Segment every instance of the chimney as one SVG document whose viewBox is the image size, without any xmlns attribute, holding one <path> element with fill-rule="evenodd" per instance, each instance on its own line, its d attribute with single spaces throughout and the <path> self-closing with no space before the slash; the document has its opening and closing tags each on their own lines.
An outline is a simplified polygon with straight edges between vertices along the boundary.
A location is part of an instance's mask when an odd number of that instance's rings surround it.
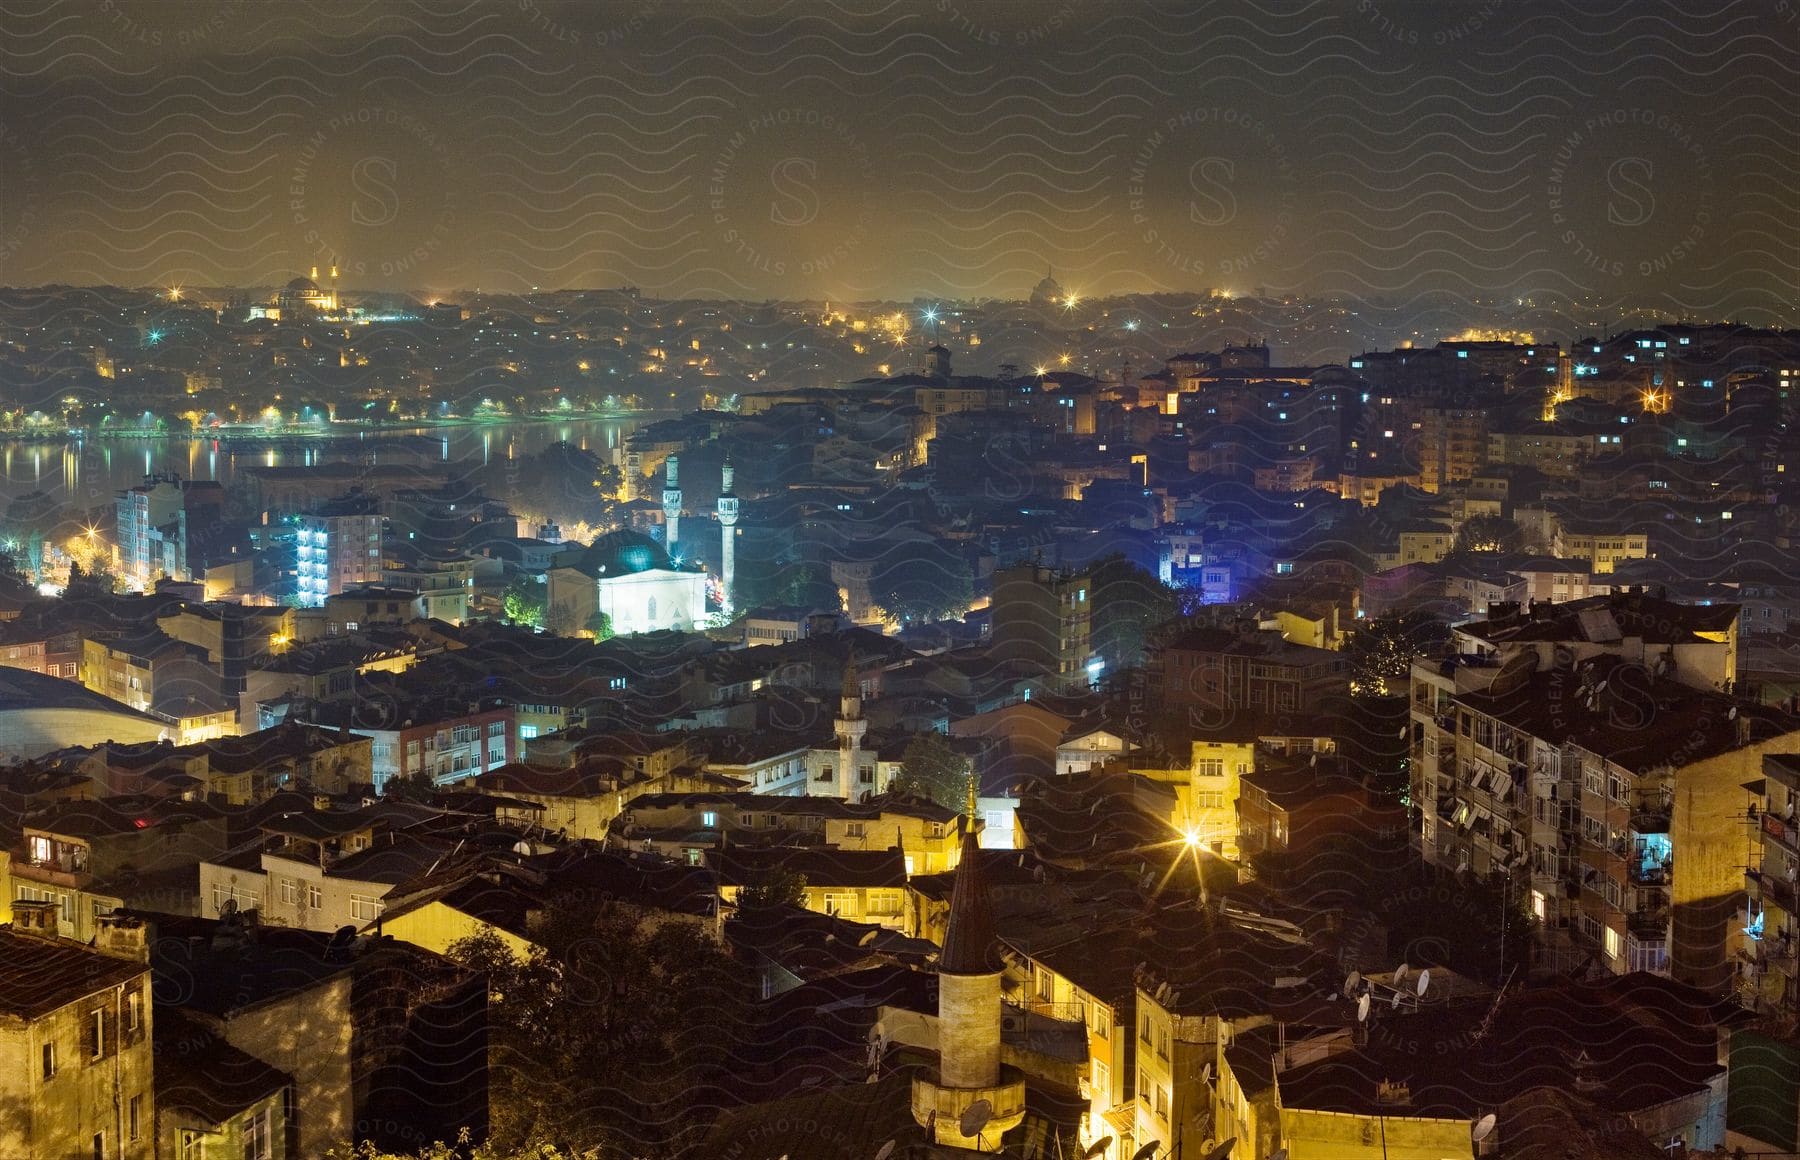
<svg viewBox="0 0 1800 1160">
<path fill-rule="evenodd" d="M 149 941 L 147 924 L 135 917 L 115 914 L 101 915 L 95 945 L 97 950 L 114 957 L 144 963 L 149 962 Z"/>
<path fill-rule="evenodd" d="M 59 938 L 57 917 L 60 907 L 56 902 L 45 900 L 15 900 L 12 904 L 12 928 L 15 933 L 53 940 Z"/>
</svg>

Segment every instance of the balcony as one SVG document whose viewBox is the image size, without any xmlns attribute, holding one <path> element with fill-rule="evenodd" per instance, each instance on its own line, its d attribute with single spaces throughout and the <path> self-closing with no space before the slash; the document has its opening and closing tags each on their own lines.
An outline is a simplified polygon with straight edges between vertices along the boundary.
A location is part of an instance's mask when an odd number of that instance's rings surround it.
<svg viewBox="0 0 1800 1160">
<path fill-rule="evenodd" d="M 1759 815 L 1758 833 L 1765 846 L 1772 844 L 1782 847 L 1792 854 L 1800 857 L 1800 826 L 1773 813 L 1764 812 Z"/>
<path fill-rule="evenodd" d="M 1745 872 L 1747 891 L 1767 905 L 1773 906 L 1789 915 L 1796 915 L 1795 899 L 1796 895 L 1795 884 L 1782 877 L 1764 872 L 1756 868 L 1747 868 Z"/>
<path fill-rule="evenodd" d="M 27 881 L 60 886 L 73 890 L 83 890 L 92 879 L 84 859 L 55 859 L 35 862 L 22 860 L 19 852 L 15 850 L 12 871 L 14 877 Z"/>
<path fill-rule="evenodd" d="M 1666 905 L 1641 908 L 1626 915 L 1627 929 L 1633 935 L 1639 938 L 1657 939 L 1666 937 L 1670 915 L 1670 908 Z"/>
</svg>

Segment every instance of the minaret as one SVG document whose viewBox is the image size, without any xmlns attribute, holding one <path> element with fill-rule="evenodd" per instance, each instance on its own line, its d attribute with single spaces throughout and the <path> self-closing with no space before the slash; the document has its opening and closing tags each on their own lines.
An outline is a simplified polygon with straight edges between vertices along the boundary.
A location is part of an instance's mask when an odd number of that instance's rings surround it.
<svg viewBox="0 0 1800 1160">
<path fill-rule="evenodd" d="M 856 767 L 861 755 L 861 744 L 869 723 L 862 718 L 860 693 L 854 651 L 846 656 L 840 700 L 840 713 L 834 724 L 839 750 L 836 795 L 847 801 L 855 800 L 858 785 Z"/>
<path fill-rule="evenodd" d="M 665 547 L 673 559 L 679 536 L 679 523 L 682 504 L 682 493 L 679 486 L 678 473 L 678 458 L 672 455 L 667 459 L 665 487 L 662 496 L 666 530 Z"/>
<path fill-rule="evenodd" d="M 935 1076 L 914 1078 L 911 1110 L 916 1122 L 930 1130 L 937 1144 L 998 1154 L 1003 1134 L 1023 1121 L 1025 1109 L 1024 1077 L 1019 1070 L 1001 1063 L 1002 960 L 997 947 L 991 909 L 976 836 L 974 792 L 972 785 L 960 859 L 955 875 L 943 945 L 938 958 L 938 1033 L 939 1065 Z M 988 1113 L 975 1135 L 963 1135 L 963 1117 L 977 1101 L 986 1101 Z"/>
<path fill-rule="evenodd" d="M 739 514 L 739 502 L 733 491 L 734 470 L 728 457 L 722 467 L 722 487 L 717 503 L 717 516 L 722 529 L 721 562 L 721 611 L 728 619 L 733 613 L 733 595 L 735 544 L 735 528 Z"/>
</svg>

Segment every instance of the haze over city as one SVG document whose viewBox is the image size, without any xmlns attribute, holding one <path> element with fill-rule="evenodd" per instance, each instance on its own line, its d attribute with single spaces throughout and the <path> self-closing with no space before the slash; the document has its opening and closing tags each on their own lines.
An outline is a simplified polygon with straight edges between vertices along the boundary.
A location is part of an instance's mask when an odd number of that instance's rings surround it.
<svg viewBox="0 0 1800 1160">
<path fill-rule="evenodd" d="M 1788 0 L 1571 4 L 1495 0 L 699 2 L 695 0 L 0 0 L 0 1157 L 160 1160 L 1646 1160 L 1800 1157 L 1800 306 L 1799 10 Z"/>
</svg>

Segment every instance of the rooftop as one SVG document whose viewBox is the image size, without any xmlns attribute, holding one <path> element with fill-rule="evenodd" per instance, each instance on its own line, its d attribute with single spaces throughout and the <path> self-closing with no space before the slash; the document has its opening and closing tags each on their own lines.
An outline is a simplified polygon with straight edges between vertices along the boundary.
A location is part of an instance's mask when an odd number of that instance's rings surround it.
<svg viewBox="0 0 1800 1160">
<path fill-rule="evenodd" d="M 1625 592 L 1554 604 L 1542 602 L 1523 608 L 1498 605 L 1489 619 L 1458 626 L 1458 631 L 1493 644 L 1547 641 L 1614 643 L 1626 638 L 1642 639 L 1646 644 L 1681 644 L 1703 639 L 1700 634 L 1727 633 L 1738 619 L 1738 604 L 1689 605 L 1638 592 Z"/>
<path fill-rule="evenodd" d="M 71 941 L 55 940 L 17 933 L 11 925 L 0 928 L 0 1015 L 28 1019 L 39 1017 L 84 997 L 142 976 L 146 969 L 142 964 L 113 957 Z"/>
</svg>

